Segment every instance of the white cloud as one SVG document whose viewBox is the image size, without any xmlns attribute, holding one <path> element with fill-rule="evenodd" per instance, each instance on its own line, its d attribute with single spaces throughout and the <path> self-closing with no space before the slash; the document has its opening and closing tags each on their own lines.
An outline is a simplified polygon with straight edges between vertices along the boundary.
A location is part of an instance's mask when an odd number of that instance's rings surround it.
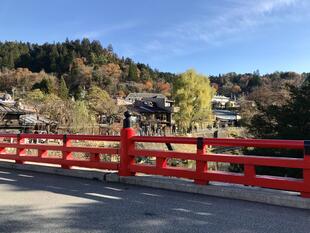
<svg viewBox="0 0 310 233">
<path fill-rule="evenodd" d="M 220 4 L 210 6 L 209 0 L 197 16 L 193 16 L 192 20 L 168 26 L 159 32 L 155 32 L 150 36 L 150 40 L 143 43 L 128 45 L 134 53 L 133 55 L 137 55 L 145 57 L 150 62 L 155 62 L 170 59 L 175 59 L 180 56 L 191 56 L 191 55 L 211 47 L 218 46 L 236 41 L 241 41 L 253 36 L 257 36 L 258 28 L 262 27 L 266 28 L 273 26 L 298 20 L 303 20 L 306 12 L 306 7 L 300 4 L 310 5 L 306 0 L 222 0 Z"/>
<path fill-rule="evenodd" d="M 299 1 L 297 0 L 264 0 L 262 1 L 258 1 L 256 2 L 257 6 L 257 8 L 256 8 L 258 12 L 267 13 L 265 12 L 270 12 L 276 9 L 284 7 L 288 7 L 292 5 L 297 3 Z"/>
<path fill-rule="evenodd" d="M 180 23 L 158 33 L 155 38 L 140 48 L 146 55 L 149 52 L 157 51 L 162 56 L 175 56 L 189 54 L 211 46 L 218 46 L 229 41 L 242 40 L 244 36 L 256 31 L 258 27 L 262 26 L 274 25 L 298 18 L 298 13 L 290 11 L 306 1 L 304 0 L 223 0 L 224 4 L 218 6 L 216 12 L 212 15 L 200 15 L 191 21 Z M 187 51 L 189 47 L 191 51 Z M 208 9 L 208 4 L 205 8 Z"/>
<path fill-rule="evenodd" d="M 176 32 L 183 35 L 181 36 L 185 39 L 196 40 L 205 42 L 211 44 L 217 42 L 215 41 L 225 39 L 226 36 L 231 36 L 242 31 L 251 30 L 260 25 L 271 23 L 278 23 L 287 20 L 290 14 L 286 15 L 278 14 L 282 10 L 286 10 L 294 6 L 302 0 L 260 0 L 254 1 L 236 0 L 231 3 L 233 3 L 232 7 L 220 13 L 222 15 L 210 19 L 207 17 L 202 17 L 193 21 L 179 25 L 175 31 Z"/>
</svg>

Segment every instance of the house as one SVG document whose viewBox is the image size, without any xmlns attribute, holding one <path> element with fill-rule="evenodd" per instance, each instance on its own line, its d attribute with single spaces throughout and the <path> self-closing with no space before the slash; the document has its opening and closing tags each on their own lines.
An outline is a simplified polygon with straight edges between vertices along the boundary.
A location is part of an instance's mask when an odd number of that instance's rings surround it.
<svg viewBox="0 0 310 233">
<path fill-rule="evenodd" d="M 241 116 L 239 114 L 232 111 L 226 110 L 222 110 L 216 109 L 212 111 L 216 119 L 216 124 L 219 126 L 235 126 L 237 125 L 239 120 L 241 120 Z"/>
<path fill-rule="evenodd" d="M 133 104 L 136 100 L 141 100 L 146 98 L 150 98 L 154 99 L 157 98 L 164 99 L 167 97 L 162 94 L 158 93 L 130 93 L 125 99 L 125 101 Z"/>
<path fill-rule="evenodd" d="M 19 123 L 20 116 L 25 115 L 26 113 L 26 112 L 13 105 L 9 105 L 2 103 L 0 103 L 0 129 L 20 129 L 21 127 Z"/>
<path fill-rule="evenodd" d="M 50 120 L 43 116 L 36 114 L 28 114 L 20 116 L 19 122 L 21 126 L 24 130 L 22 131 L 27 132 L 31 132 L 40 133 L 44 132 L 45 133 L 54 133 L 57 131 L 58 123 L 55 121 Z"/>
<path fill-rule="evenodd" d="M 174 106 L 174 101 L 170 100 L 165 96 L 161 94 L 155 93 L 130 93 L 125 100 L 133 104 L 127 106 L 128 110 L 130 110 L 134 115 L 133 119 L 135 119 L 141 135 L 161 135 L 165 134 L 171 130 L 174 124 L 173 118 L 173 114 L 177 112 L 178 108 Z"/>
<path fill-rule="evenodd" d="M 226 105 L 230 100 L 229 98 L 225 96 L 215 95 L 212 99 L 212 108 L 215 109 L 225 109 Z"/>
<path fill-rule="evenodd" d="M 6 97 L 0 98 L 0 128 L 1 132 L 11 133 L 33 132 L 43 131 L 47 133 L 52 131 L 53 133 L 57 127 L 57 123 L 37 114 L 35 114 L 28 110 L 23 109 L 18 102 L 13 101 L 6 93 Z"/>
</svg>

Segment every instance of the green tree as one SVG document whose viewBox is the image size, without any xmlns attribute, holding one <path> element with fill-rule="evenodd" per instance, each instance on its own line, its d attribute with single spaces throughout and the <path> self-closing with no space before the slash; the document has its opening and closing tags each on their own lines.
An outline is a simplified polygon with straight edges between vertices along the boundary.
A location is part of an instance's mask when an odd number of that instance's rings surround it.
<svg viewBox="0 0 310 233">
<path fill-rule="evenodd" d="M 108 116 L 111 116 L 117 113 L 118 109 L 115 103 L 106 91 L 103 90 L 97 86 L 92 86 L 86 98 L 88 102 L 90 109 L 100 115 L 104 114 Z"/>
<path fill-rule="evenodd" d="M 63 76 L 62 76 L 60 80 L 59 93 L 59 97 L 62 99 L 68 99 L 69 95 L 69 91 L 67 87 L 66 83 Z"/>
<path fill-rule="evenodd" d="M 76 101 L 73 106 L 72 117 L 71 121 L 70 130 L 73 133 L 90 133 L 93 128 L 94 128 L 96 124 L 96 120 L 94 115 L 92 115 L 87 106 L 85 102 L 86 101 Z"/>
<path fill-rule="evenodd" d="M 32 88 L 33 90 L 38 89 L 39 89 L 45 94 L 50 94 L 55 92 L 55 87 L 53 81 L 49 78 L 43 78 L 41 82 L 37 83 L 34 84 Z"/>
<path fill-rule="evenodd" d="M 304 140 L 310 138 L 310 80 L 308 79 L 300 86 L 290 86 L 290 98 L 284 105 L 277 105 L 273 104 L 266 106 L 259 106 L 258 108 L 259 112 L 253 117 L 248 127 L 249 130 L 255 138 L 282 139 Z M 303 157 L 302 151 L 296 150 L 266 149 L 261 149 L 257 148 L 253 150 L 245 151 L 246 154 L 261 156 L 267 156 L 300 158 Z M 258 174 L 263 175 L 284 176 L 300 178 L 302 177 L 302 169 L 263 167 L 257 166 L 256 170 Z"/>
<path fill-rule="evenodd" d="M 35 89 L 27 93 L 25 100 L 24 98 L 24 101 L 25 103 L 33 106 L 37 113 L 39 112 L 40 107 L 43 103 L 45 96 L 43 92 L 39 89 Z"/>
<path fill-rule="evenodd" d="M 180 111 L 176 115 L 176 120 L 179 126 L 184 132 L 189 131 L 193 128 L 194 124 L 201 123 L 210 122 L 212 119 L 211 100 L 214 94 L 215 94 L 215 90 L 211 86 L 208 77 L 197 73 L 194 69 L 190 69 L 176 78 L 173 87 L 173 96 L 176 102 L 176 106 L 180 107 Z"/>
<path fill-rule="evenodd" d="M 129 67 L 128 78 L 130 81 L 138 81 L 138 74 L 137 67 L 134 63 L 130 63 Z"/>
<path fill-rule="evenodd" d="M 270 105 L 266 107 L 260 106 L 259 107 L 260 112 L 254 116 L 249 127 L 250 132 L 256 137 L 261 138 L 295 139 L 306 139 L 310 138 L 310 77 L 299 87 L 291 86 L 290 89 L 290 93 L 291 99 L 285 104 L 281 106 L 275 105 Z"/>
</svg>

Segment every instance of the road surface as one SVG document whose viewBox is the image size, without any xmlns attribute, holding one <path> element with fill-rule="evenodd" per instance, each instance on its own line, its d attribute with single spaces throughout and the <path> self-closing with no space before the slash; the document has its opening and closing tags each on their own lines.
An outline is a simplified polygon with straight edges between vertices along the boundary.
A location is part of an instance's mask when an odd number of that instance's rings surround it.
<svg viewBox="0 0 310 233">
<path fill-rule="evenodd" d="M 53 233 L 62 232 L 175 232 L 246 233 L 310 233 L 310 211 L 306 210 L 287 208 L 263 204 L 198 195 L 128 185 L 104 183 L 98 181 L 29 172 L 10 170 L 0 168 L 0 232 L 49 232 Z"/>
</svg>

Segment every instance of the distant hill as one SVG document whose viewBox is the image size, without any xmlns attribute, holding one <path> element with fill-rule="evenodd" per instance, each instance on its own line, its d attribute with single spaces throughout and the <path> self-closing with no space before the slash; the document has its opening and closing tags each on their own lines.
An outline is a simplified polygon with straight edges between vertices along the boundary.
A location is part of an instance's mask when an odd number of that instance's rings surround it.
<svg viewBox="0 0 310 233">
<path fill-rule="evenodd" d="M 40 82 L 44 77 L 52 80 L 55 76 L 54 84 L 63 77 L 70 92 L 70 96 L 79 96 L 83 89 L 89 89 L 93 84 L 105 90 L 112 96 L 124 96 L 131 92 L 158 92 L 170 96 L 173 80 L 179 75 L 172 73 L 159 71 L 150 67 L 149 65 L 141 63 L 136 63 L 130 58 L 119 57 L 113 50 L 112 44 L 104 48 L 99 41 L 86 39 L 85 38 L 81 40 L 66 40 L 66 42 L 38 44 L 19 42 L 0 42 L 0 91 L 6 91 L 11 92 L 11 87 L 23 88 L 27 90 L 31 89 L 34 84 Z M 211 83 L 217 90 L 218 94 L 224 95 L 230 97 L 248 96 L 262 87 L 269 89 L 281 88 L 288 84 L 298 85 L 308 74 L 300 74 L 293 72 L 275 72 L 271 74 L 260 75 L 258 70 L 252 73 L 240 74 L 233 73 L 221 74 L 217 76 L 210 76 Z"/>
<path fill-rule="evenodd" d="M 2 75 L 8 71 L 19 70 L 19 73 L 36 73 L 43 72 L 58 78 L 64 77 L 72 95 L 75 95 L 78 87 L 87 88 L 92 84 L 97 85 L 114 95 L 120 92 L 126 94 L 132 91 L 158 91 L 164 94 L 170 95 L 170 84 L 177 74 L 162 72 L 152 68 L 148 65 L 140 63 L 135 63 L 132 59 L 121 57 L 114 53 L 112 45 L 110 45 L 106 48 L 102 47 L 99 41 L 92 41 L 85 38 L 82 40 L 67 40 L 61 43 L 46 43 L 41 45 L 21 42 L 0 42 L 0 70 Z M 8 91 L 8 84 L 1 87 Z M 8 81 L 2 79 L 1 83 Z"/>
</svg>

